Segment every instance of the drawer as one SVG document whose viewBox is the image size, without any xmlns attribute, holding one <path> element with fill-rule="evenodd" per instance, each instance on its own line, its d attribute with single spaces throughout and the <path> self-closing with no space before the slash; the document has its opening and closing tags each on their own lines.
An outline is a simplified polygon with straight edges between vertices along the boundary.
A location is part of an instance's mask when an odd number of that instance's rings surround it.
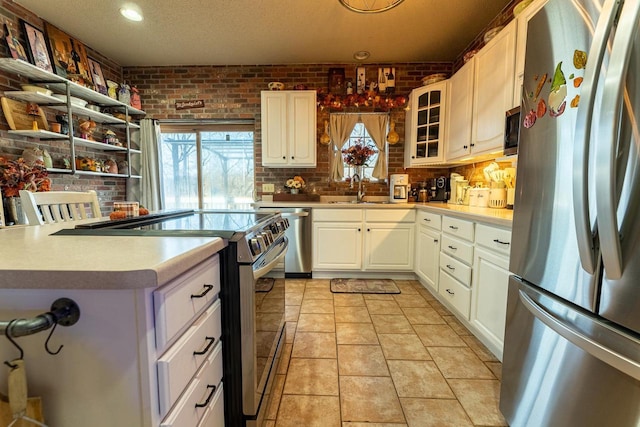
<svg viewBox="0 0 640 427">
<path fill-rule="evenodd" d="M 211 350 L 219 346 L 221 334 L 220 299 L 203 313 L 162 357 L 157 361 L 159 396 L 161 416 L 165 415 L 182 393 L 197 371 L 206 359 Z"/>
<path fill-rule="evenodd" d="M 442 228 L 443 232 L 450 234 L 466 240 L 472 242 L 474 241 L 474 223 L 472 222 L 446 216 L 444 216 L 442 222 Z"/>
<path fill-rule="evenodd" d="M 223 386 L 222 382 L 218 390 L 214 396 L 210 406 L 203 417 L 198 427 L 225 427 L 224 411 Z"/>
<path fill-rule="evenodd" d="M 487 226 L 479 223 L 476 228 L 476 243 L 490 249 L 502 254 L 508 255 L 510 254 L 511 240 L 511 230 Z"/>
<path fill-rule="evenodd" d="M 222 356 L 221 345 L 218 345 L 214 351 L 207 359 L 174 407 L 160 425 L 162 427 L 174 427 L 197 426 L 199 422 L 204 416 L 207 410 L 211 409 L 221 397 L 222 388 L 220 387 L 222 376 Z"/>
<path fill-rule="evenodd" d="M 154 292 L 154 308 L 156 316 L 156 344 L 159 354 L 163 352 L 171 342 L 175 341 L 177 335 L 185 330 L 199 314 L 215 300 L 220 290 L 220 271 L 219 258 L 217 255 L 202 263 L 178 278 Z"/>
<path fill-rule="evenodd" d="M 466 286 L 470 286 L 471 282 L 471 267 L 465 264 L 446 254 L 441 252 L 439 264 L 441 269 L 445 271 L 454 277 Z"/>
<path fill-rule="evenodd" d="M 314 222 L 319 221 L 328 221 L 351 222 L 361 222 L 363 217 L 363 209 L 353 208 L 347 209 L 312 209 L 312 217 Z"/>
<path fill-rule="evenodd" d="M 468 265 L 473 265 L 473 245 L 467 242 L 450 236 L 446 234 L 442 234 L 442 238 L 441 251 L 446 253 L 458 259 Z"/>
<path fill-rule="evenodd" d="M 469 320 L 470 304 L 471 290 L 460 283 L 454 278 L 443 270 L 440 271 L 439 286 L 439 292 L 442 297 L 449 302 L 451 306 L 457 310 L 465 319 Z"/>
<path fill-rule="evenodd" d="M 366 209 L 364 214 L 365 216 L 365 222 L 408 222 L 415 223 L 415 209 Z"/>
<path fill-rule="evenodd" d="M 417 223 L 423 226 L 426 226 L 433 229 L 437 230 L 441 230 L 442 220 L 441 216 L 430 212 L 422 211 L 417 211 Z"/>
</svg>

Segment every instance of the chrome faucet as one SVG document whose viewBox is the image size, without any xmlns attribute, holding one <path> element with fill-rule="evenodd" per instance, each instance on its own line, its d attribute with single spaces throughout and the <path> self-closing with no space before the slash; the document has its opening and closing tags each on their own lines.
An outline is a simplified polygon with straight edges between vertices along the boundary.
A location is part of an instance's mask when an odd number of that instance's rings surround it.
<svg viewBox="0 0 640 427">
<path fill-rule="evenodd" d="M 360 176 L 356 173 L 355 173 L 351 179 L 350 188 L 353 188 L 354 184 L 354 182 L 357 178 L 358 184 L 358 188 L 357 193 L 356 200 L 357 204 L 362 202 L 365 195 L 365 187 L 362 183 L 362 180 Z"/>
</svg>

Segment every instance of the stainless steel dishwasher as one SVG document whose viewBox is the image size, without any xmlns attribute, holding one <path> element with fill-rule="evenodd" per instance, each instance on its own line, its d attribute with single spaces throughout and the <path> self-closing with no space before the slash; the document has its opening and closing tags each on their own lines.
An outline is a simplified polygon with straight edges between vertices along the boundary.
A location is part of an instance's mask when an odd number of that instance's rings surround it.
<svg viewBox="0 0 640 427">
<path fill-rule="evenodd" d="M 261 210 L 273 211 L 277 211 L 281 213 L 282 218 L 286 218 L 289 222 L 289 228 L 286 229 L 285 234 L 289 241 L 289 247 L 285 259 L 285 277 L 292 278 L 312 278 L 312 225 L 311 208 L 271 207 L 267 208 L 261 208 Z"/>
</svg>

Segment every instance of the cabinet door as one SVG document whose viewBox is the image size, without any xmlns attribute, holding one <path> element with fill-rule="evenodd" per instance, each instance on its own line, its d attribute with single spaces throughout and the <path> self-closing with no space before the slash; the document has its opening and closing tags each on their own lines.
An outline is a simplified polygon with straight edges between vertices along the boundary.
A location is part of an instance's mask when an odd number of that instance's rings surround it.
<svg viewBox="0 0 640 427">
<path fill-rule="evenodd" d="M 381 223 L 379 224 L 366 224 L 365 237 L 365 253 L 364 266 L 366 270 L 394 270 L 413 271 L 414 225 L 406 223 Z"/>
<path fill-rule="evenodd" d="M 262 149 L 262 164 L 265 166 L 282 166 L 288 164 L 287 135 L 287 94 L 283 92 L 269 91 L 263 91 L 261 94 L 261 119 Z"/>
<path fill-rule="evenodd" d="M 362 266 L 362 223 L 315 222 L 313 228 L 313 268 L 317 270 L 360 270 Z"/>
<path fill-rule="evenodd" d="M 417 236 L 415 262 L 416 268 L 416 273 L 423 283 L 426 283 L 433 291 L 438 292 L 439 261 L 440 243 L 440 234 L 430 230 L 426 226 L 421 226 L 418 230 Z"/>
<path fill-rule="evenodd" d="M 289 148 L 289 163 L 293 166 L 307 166 L 312 167 L 316 165 L 316 111 L 315 92 L 304 91 L 298 91 L 289 94 L 288 134 Z"/>
<path fill-rule="evenodd" d="M 441 162 L 444 157 L 443 143 L 446 106 L 446 98 L 448 82 L 444 81 L 413 90 L 411 96 L 411 139 L 406 141 L 405 150 L 408 149 L 409 156 L 405 156 L 405 167 Z"/>
<path fill-rule="evenodd" d="M 481 335 L 481 339 L 494 354 L 501 360 L 503 348 L 509 274 L 508 267 L 508 258 L 480 248 L 476 248 L 473 271 L 471 322 Z"/>
<path fill-rule="evenodd" d="M 453 75 L 450 80 L 448 100 L 449 112 L 447 124 L 447 133 L 445 159 L 447 160 L 460 158 L 469 154 L 472 134 L 473 100 L 473 85 L 474 79 L 475 61 L 473 58 L 468 62 Z"/>
<path fill-rule="evenodd" d="M 511 107 L 513 99 L 514 73 L 515 37 L 516 21 L 512 21 L 482 49 L 475 55 L 474 108 L 473 124 L 472 153 L 482 153 L 503 148 L 504 140 L 505 112 Z"/>
</svg>

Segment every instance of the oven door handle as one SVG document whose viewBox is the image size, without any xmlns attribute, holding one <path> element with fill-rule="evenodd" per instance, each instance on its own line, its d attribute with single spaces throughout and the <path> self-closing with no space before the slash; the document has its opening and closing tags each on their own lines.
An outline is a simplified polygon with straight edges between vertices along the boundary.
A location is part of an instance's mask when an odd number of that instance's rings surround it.
<svg viewBox="0 0 640 427">
<path fill-rule="evenodd" d="M 262 277 L 271 271 L 285 256 L 287 252 L 288 248 L 288 239 L 285 237 L 283 237 L 282 241 L 272 247 L 267 255 L 270 255 L 265 260 L 260 263 L 260 265 L 254 266 L 253 273 L 254 281 Z M 278 252 L 272 255 L 272 252 L 277 252 Z"/>
</svg>

